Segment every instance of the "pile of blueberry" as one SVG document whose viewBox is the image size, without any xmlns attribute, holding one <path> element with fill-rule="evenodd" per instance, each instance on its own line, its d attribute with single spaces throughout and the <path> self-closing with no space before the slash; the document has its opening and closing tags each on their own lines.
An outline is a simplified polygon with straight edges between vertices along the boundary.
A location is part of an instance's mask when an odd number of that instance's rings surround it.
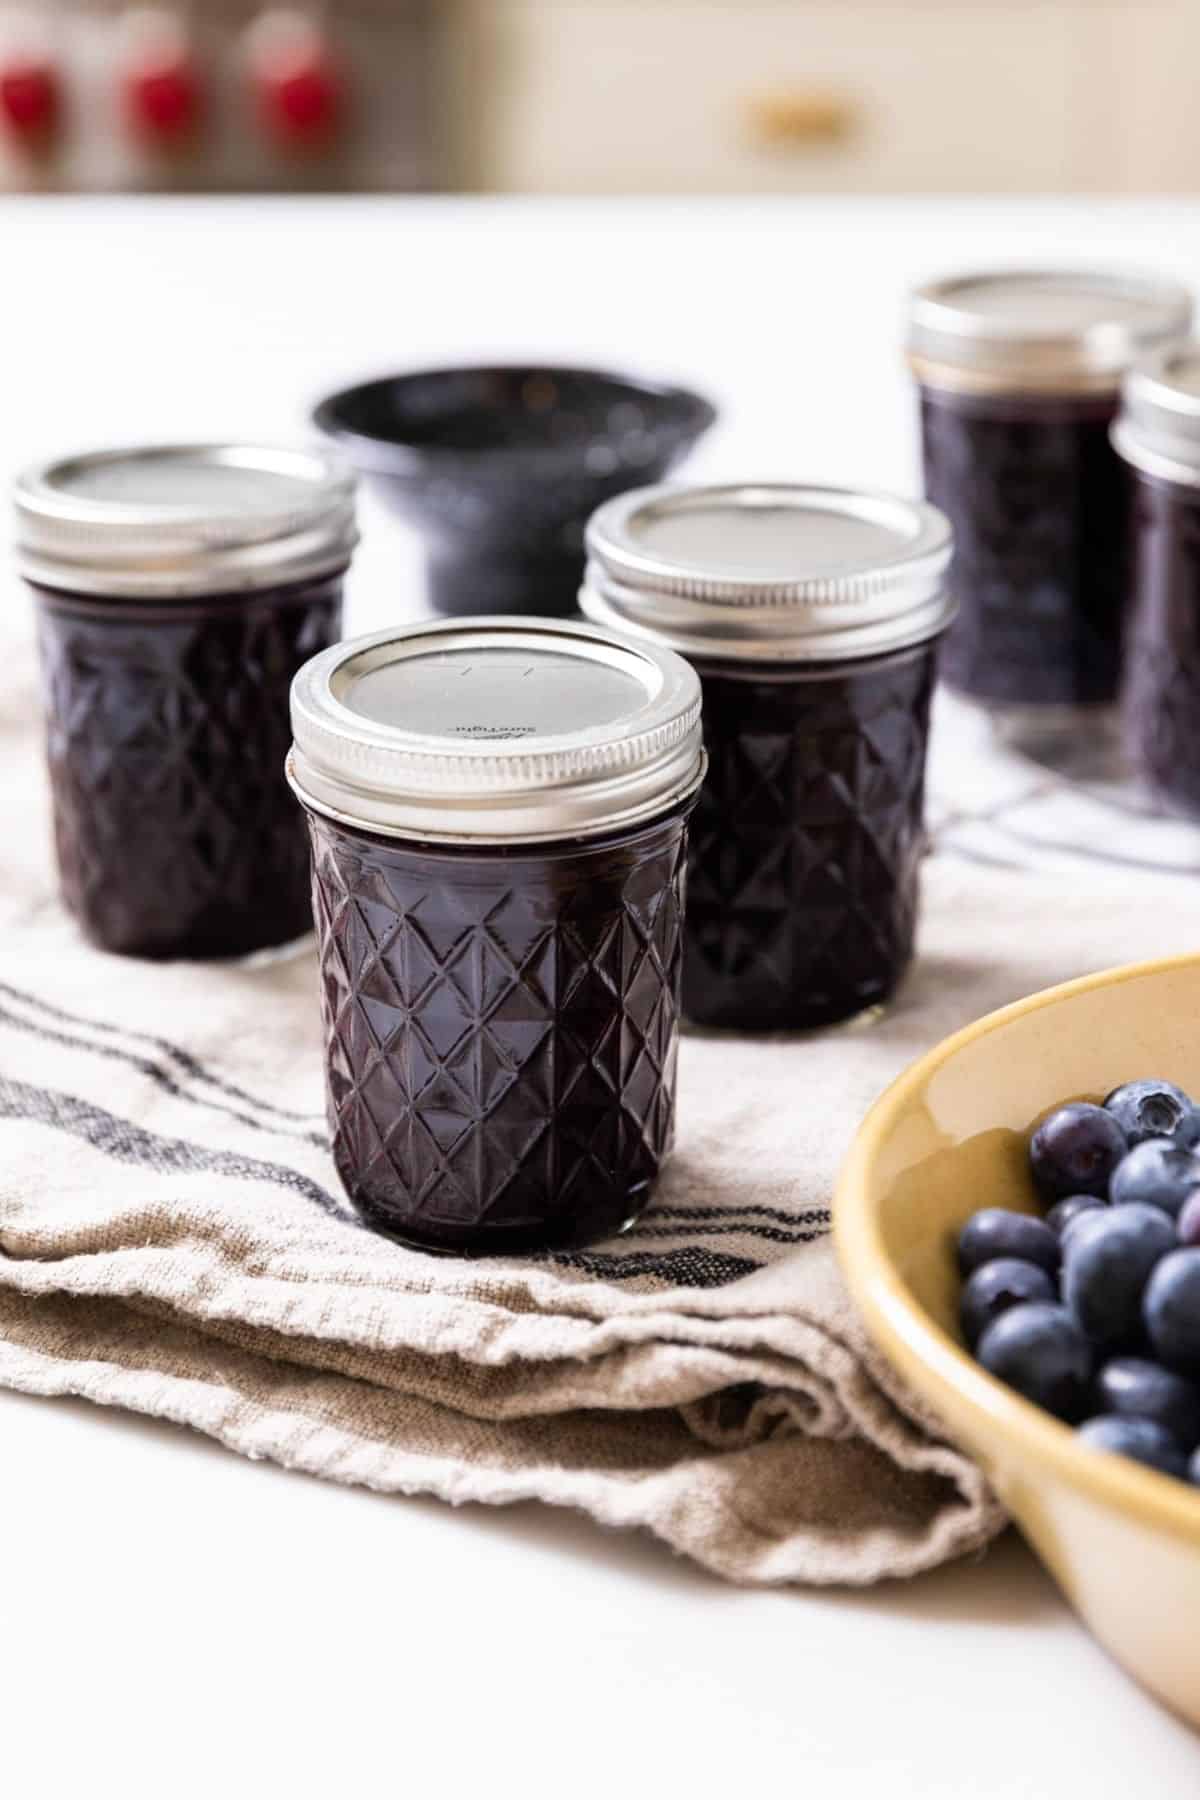
<svg viewBox="0 0 1200 1800">
<path fill-rule="evenodd" d="M 957 1248 L 965 1285 L 960 1306 L 963 1331 L 981 1365 L 1027 1398 L 1077 1427 L 1080 1441 L 1093 1448 L 1116 1452 L 1200 1486 L 1200 1109 L 1181 1089 L 1164 1081 L 1137 1081 L 1116 1089 L 1102 1105 L 1071 1103 L 1048 1115 L 1034 1132 L 1028 1149 L 1033 1182 L 1047 1210 L 1043 1218 L 995 1207 L 976 1212 L 962 1229 Z"/>
</svg>

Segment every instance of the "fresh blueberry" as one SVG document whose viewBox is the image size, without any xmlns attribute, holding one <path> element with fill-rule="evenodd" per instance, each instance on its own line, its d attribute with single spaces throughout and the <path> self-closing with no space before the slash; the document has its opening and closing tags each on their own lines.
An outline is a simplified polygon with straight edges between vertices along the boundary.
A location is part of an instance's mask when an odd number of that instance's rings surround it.
<svg viewBox="0 0 1200 1800">
<path fill-rule="evenodd" d="M 1080 1212 L 1070 1219 L 1063 1230 L 1060 1242 L 1061 1250 L 1064 1260 L 1073 1245 L 1085 1237 L 1107 1217 L 1111 1209 L 1106 1203 L 1101 1203 L 1095 1208 Z"/>
<path fill-rule="evenodd" d="M 1103 1209 L 1107 1203 L 1092 1195 L 1072 1195 L 1057 1202 L 1046 1214 L 1046 1223 L 1061 1240 L 1068 1225 L 1076 1218 L 1085 1213 Z"/>
<path fill-rule="evenodd" d="M 1035 1184 L 1047 1201 L 1080 1194 L 1107 1195 L 1110 1175 L 1127 1150 L 1126 1136 L 1112 1114 L 1090 1103 L 1070 1103 L 1050 1114 L 1036 1129 L 1030 1142 L 1030 1162 Z"/>
<path fill-rule="evenodd" d="M 1196 1193 L 1186 1202 L 1179 1215 L 1177 1222 L 1177 1230 L 1182 1245 L 1189 1247 L 1200 1247 L 1200 1193 Z"/>
<path fill-rule="evenodd" d="M 1012 1258 L 1037 1264 L 1053 1274 L 1057 1271 L 1060 1260 L 1060 1246 L 1053 1232 L 1044 1221 L 1032 1215 L 993 1206 L 974 1213 L 963 1227 L 958 1240 L 958 1258 L 961 1271 L 965 1275 L 997 1258 Z"/>
<path fill-rule="evenodd" d="M 1154 1350 L 1168 1365 L 1200 1374 L 1200 1248 L 1190 1247 L 1175 1250 L 1159 1262 L 1151 1277 L 1144 1296 L 1144 1316 L 1147 1333 Z"/>
<path fill-rule="evenodd" d="M 1188 1467 L 1188 1478 L 1195 1486 L 1200 1486 L 1200 1449 L 1192 1455 Z"/>
<path fill-rule="evenodd" d="M 1153 1138 L 1170 1139 L 1177 1147 L 1190 1148 L 1200 1141 L 1200 1114 L 1190 1096 L 1170 1082 L 1155 1080 L 1138 1080 L 1117 1088 L 1105 1099 L 1104 1108 L 1117 1120 L 1131 1148 Z"/>
<path fill-rule="evenodd" d="M 986 1329 L 978 1345 L 978 1359 L 983 1366 L 1030 1401 L 1073 1423 L 1085 1416 L 1092 1362 L 1091 1347 L 1071 1314 L 1061 1305 L 1032 1301 L 1009 1308 Z"/>
<path fill-rule="evenodd" d="M 1178 1245 L 1172 1221 L 1158 1208 L 1142 1205 L 1111 1206 L 1097 1223 L 1075 1226 L 1065 1250 L 1061 1296 L 1091 1341 L 1113 1347 L 1136 1340 L 1141 1324 L 1143 1293 L 1154 1266 Z"/>
<path fill-rule="evenodd" d="M 966 1284 L 961 1301 L 961 1319 L 965 1338 L 973 1345 L 995 1318 L 1014 1305 L 1034 1301 L 1054 1301 L 1058 1298 L 1055 1284 L 1045 1269 L 1031 1262 L 1005 1257 L 987 1262 L 975 1270 Z"/>
<path fill-rule="evenodd" d="M 1086 1422 L 1077 1433 L 1079 1441 L 1091 1449 L 1111 1452 L 1129 1457 L 1146 1466 L 1181 1479 L 1188 1478 L 1188 1459 L 1164 1427 L 1146 1419 L 1102 1414 Z"/>
<path fill-rule="evenodd" d="M 1178 1215 L 1186 1201 L 1200 1188 L 1200 1159 L 1189 1150 L 1179 1148 L 1166 1139 L 1150 1139 L 1138 1145 L 1119 1163 L 1111 1178 L 1109 1193 L 1113 1204 L 1142 1203 L 1155 1206 L 1174 1217 Z"/>
<path fill-rule="evenodd" d="M 1151 1361 L 1130 1356 L 1110 1360 L 1101 1370 L 1095 1384 L 1097 1403 L 1102 1413 L 1132 1419 L 1146 1419 L 1166 1430 L 1186 1453 L 1200 1446 L 1200 1390 L 1182 1376 Z"/>
</svg>

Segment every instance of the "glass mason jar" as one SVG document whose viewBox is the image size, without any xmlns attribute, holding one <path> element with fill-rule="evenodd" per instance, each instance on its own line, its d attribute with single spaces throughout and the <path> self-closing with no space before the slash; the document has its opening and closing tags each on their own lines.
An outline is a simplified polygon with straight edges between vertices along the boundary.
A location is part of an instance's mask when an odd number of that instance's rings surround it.
<svg viewBox="0 0 1200 1800">
<path fill-rule="evenodd" d="M 1200 819 L 1200 344 L 1188 344 L 1150 357 L 1125 380 L 1122 409 L 1113 431 L 1113 443 L 1133 472 L 1131 594 L 1123 709 L 1124 738 L 1130 759 L 1149 791 L 1169 808 Z"/>
<path fill-rule="evenodd" d="M 342 577 L 355 542 L 353 480 L 340 464 L 321 453 L 229 445 L 158 448 L 81 455 L 28 470 L 16 485 L 19 565 L 36 598 L 55 837 L 62 897 L 87 937 L 105 950 L 150 958 L 232 957 L 284 943 L 311 929 L 307 841 L 282 775 L 289 742 L 288 693 L 295 671 L 340 634 Z"/>
<path fill-rule="evenodd" d="M 621 1232 L 644 1208 L 673 1137 L 687 821 L 703 771 L 699 682 L 681 658 L 628 645 L 588 626 L 498 618 L 400 628 L 345 643 L 311 661 L 294 682 L 291 781 L 309 816 L 325 1036 L 328 1110 L 335 1162 L 348 1195 L 369 1225 L 423 1248 L 483 1254 L 579 1245 Z"/>
<path fill-rule="evenodd" d="M 926 494 L 952 522 L 955 546 L 951 584 L 961 609 L 942 650 L 941 672 L 948 685 L 986 706 L 1006 736 L 1054 761 L 1056 740 L 1066 753 L 1084 725 L 1108 729 L 1121 676 L 1128 484 L 1108 439 L 1122 374 L 1139 355 L 1186 332 L 1191 314 L 1191 296 L 1175 283 L 1128 273 L 1030 270 L 960 275 L 921 287 L 912 298 L 908 338 L 909 361 L 919 383 Z"/>
<path fill-rule="evenodd" d="M 890 996 L 911 960 L 923 839 L 924 773 L 936 644 L 953 614 L 943 581 L 951 550 L 950 527 L 933 507 L 868 492 L 779 485 L 642 489 L 600 508 L 588 527 L 589 565 L 581 602 L 585 616 L 686 654 L 701 678 L 709 769 L 692 825 L 684 971 L 684 1014 L 698 1024 L 754 1030 L 812 1028 L 854 1016 Z"/>
</svg>

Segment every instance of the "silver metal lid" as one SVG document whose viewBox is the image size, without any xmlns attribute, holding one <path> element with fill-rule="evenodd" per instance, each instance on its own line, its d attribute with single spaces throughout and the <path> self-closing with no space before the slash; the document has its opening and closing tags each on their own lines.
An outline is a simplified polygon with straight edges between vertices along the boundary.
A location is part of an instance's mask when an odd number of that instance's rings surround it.
<svg viewBox="0 0 1200 1800">
<path fill-rule="evenodd" d="M 580 603 L 587 617 L 643 640 L 653 640 L 690 655 L 762 661 L 829 661 L 876 654 L 924 641 L 945 629 L 955 610 L 943 581 L 953 548 L 949 523 L 933 506 L 875 492 L 784 484 L 694 487 L 667 485 L 636 490 L 611 500 L 594 514 L 587 528 L 588 563 Z"/>
<path fill-rule="evenodd" d="M 294 743 L 287 770 L 293 788 L 306 806 L 360 828 L 387 835 L 461 843 L 519 843 L 596 835 L 653 817 L 694 791 L 703 776 L 699 681 L 685 661 L 663 650 L 644 649 L 583 624 L 545 623 L 517 616 L 399 627 L 342 643 L 310 660 L 295 676 L 291 699 Z"/>
<path fill-rule="evenodd" d="M 1126 369 L 1145 352 L 1188 333 L 1193 299 L 1185 287 L 1171 280 L 1134 271 L 1012 269 L 964 274 L 929 282 L 912 296 L 907 345 L 910 361 L 920 379 L 932 385 L 984 392 L 1112 392 Z"/>
<path fill-rule="evenodd" d="M 1191 342 L 1158 352 L 1129 373 L 1123 385 L 1121 410 L 1112 429 L 1112 443 L 1124 459 L 1153 476 L 1191 486 L 1200 486 L 1200 342 Z"/>
<path fill-rule="evenodd" d="M 323 450 L 237 445 L 179 445 L 110 450 L 54 460 L 27 469 L 15 483 L 18 566 L 32 582 L 73 592 L 164 599 L 258 588 L 315 577 L 347 562 L 356 541 L 353 474 L 340 459 Z"/>
</svg>

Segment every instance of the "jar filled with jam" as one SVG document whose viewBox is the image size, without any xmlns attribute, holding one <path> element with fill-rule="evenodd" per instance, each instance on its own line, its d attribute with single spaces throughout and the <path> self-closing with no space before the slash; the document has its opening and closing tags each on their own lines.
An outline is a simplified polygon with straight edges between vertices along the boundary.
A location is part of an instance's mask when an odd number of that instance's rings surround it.
<svg viewBox="0 0 1200 1800">
<path fill-rule="evenodd" d="M 926 494 L 952 521 L 955 545 L 951 583 L 961 610 L 943 648 L 942 674 L 949 685 L 988 707 L 1006 734 L 1036 751 L 1077 737 L 1081 725 L 1106 726 L 1121 678 L 1128 491 L 1124 468 L 1108 441 L 1122 375 L 1138 356 L 1187 332 L 1191 311 L 1190 294 L 1171 281 L 1124 273 L 1019 270 L 965 275 L 933 282 L 913 295 L 908 336 L 909 360 L 919 384 Z"/>
<path fill-rule="evenodd" d="M 1176 811 L 1200 819 L 1200 344 L 1192 343 L 1156 353 L 1126 379 L 1121 410 L 1113 431 L 1114 446 L 1130 468 L 1133 483 L 1130 610 L 1123 708 L 1124 737 L 1130 759 L 1152 795 Z"/>
<path fill-rule="evenodd" d="M 687 823 L 703 771 L 699 682 L 683 660 L 586 626 L 502 617 L 395 629 L 345 643 L 313 659 L 293 685 L 291 781 L 309 817 L 325 1038 L 328 1111 L 335 1162 L 348 1195 L 368 1225 L 425 1249 L 482 1254 L 576 1246 L 621 1232 L 644 1208 L 673 1137 Z"/>
<path fill-rule="evenodd" d="M 819 1027 L 859 1014 L 891 995 L 912 957 L 923 834 L 924 773 L 936 644 L 953 616 L 944 578 L 951 551 L 950 526 L 934 507 L 874 493 L 791 485 L 640 489 L 601 508 L 588 525 L 589 564 L 581 601 L 586 617 L 685 654 L 700 675 L 709 770 L 692 823 L 684 971 L 684 1013 L 697 1024 L 755 1030 Z"/>
<path fill-rule="evenodd" d="M 355 540 L 353 479 L 338 461 L 320 452 L 209 444 L 84 454 L 30 469 L 16 483 L 18 560 L 36 599 L 55 837 L 63 899 L 88 938 L 105 950 L 149 958 L 233 957 L 288 942 L 311 928 L 307 840 L 282 774 L 290 739 L 287 695 L 297 669 L 340 635 L 342 582 Z"/>
</svg>

